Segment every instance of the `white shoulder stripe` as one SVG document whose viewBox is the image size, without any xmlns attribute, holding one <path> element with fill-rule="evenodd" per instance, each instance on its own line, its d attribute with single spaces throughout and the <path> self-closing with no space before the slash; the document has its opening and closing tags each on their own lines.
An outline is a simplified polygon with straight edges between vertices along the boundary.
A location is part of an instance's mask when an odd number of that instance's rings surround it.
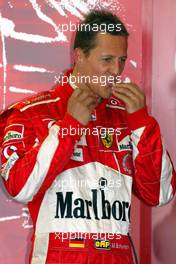
<svg viewBox="0 0 176 264">
<path fill-rule="evenodd" d="M 142 128 L 139 128 L 135 130 L 132 131 L 131 136 L 131 141 L 133 148 L 133 160 L 134 162 L 139 153 L 138 146 L 138 144 L 142 135 L 144 131 L 145 127 L 140 127 Z"/>
<path fill-rule="evenodd" d="M 47 254 L 48 250 L 49 240 L 49 233 L 45 233 L 38 235 L 35 237 L 33 253 L 32 257 L 31 264 L 42 264 L 46 263 Z"/>
<path fill-rule="evenodd" d="M 37 193 L 43 182 L 44 181 L 49 169 L 54 155 L 57 148 L 59 144 L 59 140 L 58 136 L 59 126 L 55 125 L 53 125 L 50 129 L 49 135 L 46 138 L 42 144 L 36 158 L 36 162 L 32 172 L 31 173 L 27 181 L 22 189 L 18 195 L 14 197 L 14 199 L 20 202 L 26 203 L 32 200 L 34 195 Z"/>
<path fill-rule="evenodd" d="M 19 110 L 22 112 L 31 107 L 34 106 L 42 104 L 46 104 L 59 101 L 60 99 L 60 97 L 56 97 L 58 98 L 43 101 L 38 102 L 31 104 L 30 104 L 26 106 Z"/>
<path fill-rule="evenodd" d="M 173 168 L 169 157 L 167 153 L 164 144 L 163 146 L 162 163 L 161 175 L 160 180 L 160 187 L 159 202 L 158 206 L 160 206 L 169 202 L 173 197 L 173 191 L 171 182 L 172 180 L 173 172 Z"/>
</svg>

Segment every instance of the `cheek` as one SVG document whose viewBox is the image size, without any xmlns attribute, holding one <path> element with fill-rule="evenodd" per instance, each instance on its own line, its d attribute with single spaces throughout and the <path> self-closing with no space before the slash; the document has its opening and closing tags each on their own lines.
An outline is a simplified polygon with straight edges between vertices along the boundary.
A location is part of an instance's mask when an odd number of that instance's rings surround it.
<svg viewBox="0 0 176 264">
<path fill-rule="evenodd" d="M 101 64 L 101 62 L 95 60 L 91 60 L 91 62 L 89 61 L 87 61 L 82 65 L 81 74 L 85 76 L 89 76 L 93 78 L 99 77 L 100 78 L 102 76 L 106 76 L 108 75 L 108 71 L 107 66 Z M 95 85 L 96 87 L 96 84 L 93 84 L 93 86 Z"/>
<path fill-rule="evenodd" d="M 121 75 L 125 67 L 125 64 L 121 65 L 119 67 L 119 75 Z"/>
<path fill-rule="evenodd" d="M 91 60 L 91 62 L 88 61 L 88 63 L 86 63 L 87 74 L 89 74 L 91 76 L 100 76 L 105 74 L 107 69 L 105 68 L 108 68 L 103 65 L 102 64 L 100 61 L 96 60 Z"/>
<path fill-rule="evenodd" d="M 93 68 L 93 74 L 99 77 L 102 76 L 106 76 L 107 72 L 108 72 L 107 67 L 100 65 L 95 65 Z"/>
</svg>

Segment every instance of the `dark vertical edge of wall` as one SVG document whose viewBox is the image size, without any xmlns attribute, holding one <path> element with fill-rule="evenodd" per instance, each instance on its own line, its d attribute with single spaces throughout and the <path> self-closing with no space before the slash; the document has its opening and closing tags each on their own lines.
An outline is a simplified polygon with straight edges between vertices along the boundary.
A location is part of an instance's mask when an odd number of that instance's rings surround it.
<svg viewBox="0 0 176 264">
<path fill-rule="evenodd" d="M 149 113 L 151 112 L 152 102 L 152 86 L 151 88 L 152 82 L 152 50 L 153 28 L 153 0 L 143 0 L 142 3 L 142 59 L 142 88 L 144 91 L 146 95 L 147 102 Z M 141 202 L 140 215 L 140 263 L 145 264 L 151 264 L 151 207 L 147 206 Z"/>
</svg>

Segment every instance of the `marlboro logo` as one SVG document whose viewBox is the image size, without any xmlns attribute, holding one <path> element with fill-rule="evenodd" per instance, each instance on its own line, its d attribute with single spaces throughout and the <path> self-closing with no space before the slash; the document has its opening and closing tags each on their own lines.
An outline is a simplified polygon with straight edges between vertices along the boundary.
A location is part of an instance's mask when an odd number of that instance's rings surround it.
<svg viewBox="0 0 176 264">
<path fill-rule="evenodd" d="M 101 188 L 102 189 L 98 191 L 97 189 L 92 189 L 91 192 L 90 196 L 91 200 L 85 200 L 80 197 L 75 198 L 74 200 L 73 192 L 67 192 L 65 193 L 61 192 L 57 192 L 56 195 L 57 202 L 56 205 L 56 211 L 55 218 L 59 219 L 60 218 L 73 218 L 94 219 L 100 221 L 100 219 L 114 219 L 118 221 L 129 221 L 130 219 L 130 206 L 129 202 L 121 201 L 120 200 L 110 201 L 105 197 L 105 191 Z M 99 211 L 98 207 L 100 207 Z"/>
</svg>

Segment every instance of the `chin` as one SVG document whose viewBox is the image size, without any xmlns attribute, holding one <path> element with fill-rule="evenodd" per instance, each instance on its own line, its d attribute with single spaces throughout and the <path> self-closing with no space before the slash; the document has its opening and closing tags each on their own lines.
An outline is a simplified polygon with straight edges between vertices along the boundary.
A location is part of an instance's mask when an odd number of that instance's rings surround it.
<svg viewBox="0 0 176 264">
<path fill-rule="evenodd" d="M 107 99 L 111 97 L 112 93 L 112 87 L 108 86 L 102 86 L 101 88 L 99 87 L 95 89 L 95 88 L 90 89 L 93 91 L 94 91 L 94 93 L 104 99 Z"/>
<path fill-rule="evenodd" d="M 107 94 L 101 97 L 104 99 L 109 99 L 111 96 L 111 94 Z"/>
<path fill-rule="evenodd" d="M 112 93 L 112 89 L 108 87 L 106 88 L 108 89 L 105 89 L 101 96 L 102 98 L 107 99 L 111 97 Z"/>
</svg>

